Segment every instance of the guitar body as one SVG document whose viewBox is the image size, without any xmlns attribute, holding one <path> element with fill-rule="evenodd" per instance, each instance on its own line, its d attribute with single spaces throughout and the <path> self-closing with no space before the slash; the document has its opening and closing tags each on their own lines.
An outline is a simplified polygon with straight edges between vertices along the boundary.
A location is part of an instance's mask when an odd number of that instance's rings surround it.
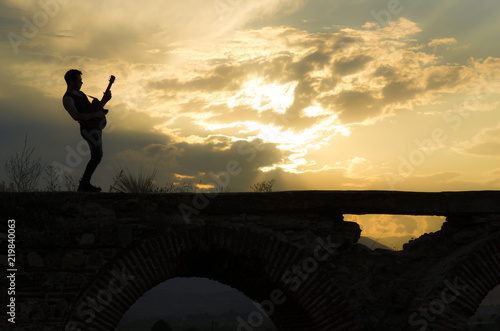
<svg viewBox="0 0 500 331">
<path fill-rule="evenodd" d="M 101 130 L 104 129 L 107 124 L 107 121 L 105 115 L 103 118 L 93 118 L 84 122 L 84 127 L 89 130 L 97 129 Z M 108 110 L 103 108 L 100 101 L 96 98 L 92 97 L 93 99 L 91 105 L 92 103 L 92 108 L 93 112 L 101 111 L 102 112 L 106 115 L 108 112 Z M 111 75 L 109 81 L 109 83 L 105 91 L 105 93 L 109 92 L 111 88 L 111 87 L 115 80 L 115 76 Z"/>
<path fill-rule="evenodd" d="M 84 127 L 89 130 L 96 129 L 102 130 L 106 127 L 107 123 L 106 117 L 102 117 L 104 118 L 93 118 L 88 120 L 84 122 Z M 102 107 L 100 107 L 100 102 L 98 99 L 94 98 L 92 102 L 92 106 L 93 112 L 100 111 L 102 111 L 105 115 L 109 112 L 108 111 L 107 109 L 102 109 Z"/>
</svg>

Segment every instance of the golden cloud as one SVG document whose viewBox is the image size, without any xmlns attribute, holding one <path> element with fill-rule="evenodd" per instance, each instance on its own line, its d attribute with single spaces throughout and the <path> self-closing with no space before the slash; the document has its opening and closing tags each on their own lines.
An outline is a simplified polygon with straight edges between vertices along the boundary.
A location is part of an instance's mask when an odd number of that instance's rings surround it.
<svg viewBox="0 0 500 331">
<path fill-rule="evenodd" d="M 492 156 L 496 157 L 500 156 L 500 127 L 496 127 L 483 129 L 477 134 L 469 140 L 460 143 L 456 146 L 456 150 L 462 153 L 470 154 L 480 156 Z"/>
<path fill-rule="evenodd" d="M 454 38 L 442 38 L 440 39 L 432 39 L 428 44 L 428 46 L 433 47 L 439 46 L 442 45 L 450 45 L 457 44 L 457 40 Z"/>
</svg>

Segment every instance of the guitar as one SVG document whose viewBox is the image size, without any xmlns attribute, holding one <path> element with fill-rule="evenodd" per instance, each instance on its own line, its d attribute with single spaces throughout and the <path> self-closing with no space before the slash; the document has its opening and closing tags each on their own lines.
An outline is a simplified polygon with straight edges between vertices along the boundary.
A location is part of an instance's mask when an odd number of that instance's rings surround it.
<svg viewBox="0 0 500 331">
<path fill-rule="evenodd" d="M 86 127 L 89 129 L 98 129 L 103 130 L 107 123 L 106 117 L 100 118 L 102 119 L 97 118 L 93 118 L 84 122 Z M 103 108 L 100 101 L 96 98 L 89 95 L 93 100 L 92 101 L 92 106 L 93 112 L 101 111 L 102 112 L 106 115 L 108 112 L 108 110 Z M 115 76 L 111 75 L 109 79 L 109 83 L 104 93 L 106 93 L 110 91 L 111 87 L 115 80 Z"/>
</svg>

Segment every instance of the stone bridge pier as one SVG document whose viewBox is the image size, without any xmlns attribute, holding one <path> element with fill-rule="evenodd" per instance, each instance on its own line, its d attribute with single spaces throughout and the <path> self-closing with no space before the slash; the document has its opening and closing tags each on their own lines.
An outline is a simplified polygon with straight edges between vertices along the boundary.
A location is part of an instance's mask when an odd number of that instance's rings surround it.
<svg viewBox="0 0 500 331">
<path fill-rule="evenodd" d="M 33 193 L 0 193 L 2 255 L 14 254 L 15 258 L 0 281 L 2 293 L 1 325 L 13 330 L 64 330 L 68 331 L 113 330 L 126 312 L 144 293 L 166 280 L 177 277 L 205 277 L 238 289 L 251 299 L 262 304 L 262 312 L 269 316 L 280 331 L 350 330 L 466 330 L 466 324 L 488 292 L 500 283 L 500 192 L 493 191 L 428 193 L 383 191 L 298 191 L 269 193 L 170 194 L 133 195 L 129 194 Z M 361 232 L 357 223 L 343 221 L 343 214 L 446 215 L 446 220 L 440 231 L 422 236 L 405 245 L 403 251 L 371 250 L 357 242 Z M 252 330 L 251 319 L 239 330 Z"/>
</svg>

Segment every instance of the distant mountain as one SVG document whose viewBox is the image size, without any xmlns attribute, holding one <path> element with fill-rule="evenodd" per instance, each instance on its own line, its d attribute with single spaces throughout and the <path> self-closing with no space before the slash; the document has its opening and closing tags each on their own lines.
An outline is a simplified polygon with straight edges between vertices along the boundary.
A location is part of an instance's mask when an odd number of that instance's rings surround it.
<svg viewBox="0 0 500 331">
<path fill-rule="evenodd" d="M 415 239 L 415 236 L 408 235 L 406 236 L 397 236 L 381 238 L 378 241 L 382 244 L 387 246 L 395 250 L 402 250 L 404 244 L 409 242 L 410 240 Z"/>
<path fill-rule="evenodd" d="M 383 249 L 392 250 L 392 249 L 371 238 L 367 237 L 360 237 L 360 240 L 359 238 L 358 243 L 363 245 L 373 250 L 379 248 Z"/>
<path fill-rule="evenodd" d="M 493 306 L 487 305 L 481 305 L 477 310 L 474 316 L 471 317 L 468 322 L 469 330 L 500 330 L 500 305 Z"/>
<path fill-rule="evenodd" d="M 375 238 L 369 237 L 361 237 L 358 242 L 372 249 L 380 248 L 394 250 L 402 250 L 403 245 L 415 237 L 411 236 L 394 236 L 392 237 Z"/>
<path fill-rule="evenodd" d="M 177 315 L 181 316 L 191 314 L 199 314 L 204 313 L 216 315 L 224 313 L 230 310 L 239 313 L 251 311 L 257 309 L 250 299 L 246 297 L 240 292 L 233 290 L 215 293 L 209 293 L 169 292 L 158 290 L 152 291 L 150 296 L 141 298 L 143 302 L 132 307 L 128 312 L 130 314 L 143 316 L 156 316 L 167 313 L 171 315 Z"/>
<path fill-rule="evenodd" d="M 225 291 L 217 292 L 203 293 L 181 292 L 177 291 L 167 290 L 161 287 L 158 287 L 153 290 L 148 292 L 131 307 L 124 316 L 119 325 L 121 328 L 140 325 L 144 326 L 149 325 L 162 318 L 168 321 L 172 327 L 179 325 L 181 320 L 188 321 L 194 326 L 195 319 L 198 323 L 203 323 L 203 318 L 210 320 L 229 321 L 237 324 L 237 317 L 239 316 L 246 319 L 249 313 L 255 311 L 259 311 L 257 307 L 251 300 L 238 291 L 229 289 Z M 270 322 L 266 321 L 267 326 Z"/>
</svg>

